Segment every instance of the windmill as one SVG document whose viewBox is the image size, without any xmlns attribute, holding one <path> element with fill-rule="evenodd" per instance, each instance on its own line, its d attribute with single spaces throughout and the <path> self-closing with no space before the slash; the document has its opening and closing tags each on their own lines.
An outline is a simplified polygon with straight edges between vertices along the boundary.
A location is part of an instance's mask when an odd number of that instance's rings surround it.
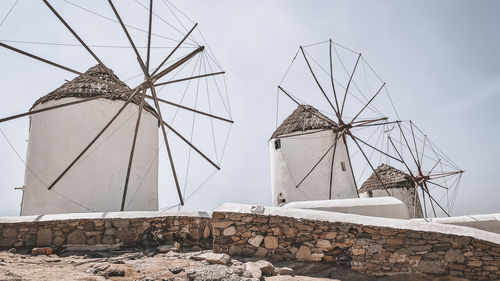
<svg viewBox="0 0 500 281">
<path fill-rule="evenodd" d="M 146 11 L 148 20 L 146 30 L 125 22 L 113 0 L 107 0 L 107 11 L 112 17 L 70 1 L 64 1 L 67 5 L 92 15 L 121 29 L 121 36 L 126 39 L 128 46 L 100 46 L 86 43 L 60 11 L 48 1 L 44 0 L 44 4 L 66 30 L 98 65 L 85 72 L 79 71 L 62 63 L 29 52 L 14 45 L 33 43 L 56 46 L 75 47 L 66 43 L 0 40 L 0 46 L 13 52 L 78 76 L 57 90 L 36 102 L 32 109 L 23 113 L 1 118 L 0 123 L 24 117 L 40 116 L 64 110 L 68 111 L 96 101 L 119 101 L 119 105 L 95 131 L 87 143 L 73 151 L 75 155 L 46 185 L 46 196 L 63 196 L 65 200 L 91 211 L 114 210 L 126 211 L 141 186 L 129 186 L 135 172 L 134 162 L 139 157 L 136 149 L 140 140 L 142 127 L 147 118 L 154 117 L 159 128 L 168 158 L 170 174 L 177 193 L 180 207 L 199 189 L 195 188 L 189 196 L 186 192 L 189 166 L 193 164 L 191 158 L 197 156 L 214 169 L 219 170 L 220 164 L 232 121 L 226 92 L 224 72 L 215 58 L 198 26 L 168 1 L 148 1 L 148 5 L 136 0 L 137 8 Z M 111 168 L 113 173 L 120 169 L 120 196 L 113 194 L 113 203 L 95 208 L 86 207 L 81 201 L 89 202 L 104 194 L 105 189 L 93 194 L 80 193 L 84 198 L 77 198 L 64 195 L 64 191 L 69 192 L 70 186 L 60 186 L 62 181 L 78 171 L 82 162 L 104 142 L 106 137 L 131 106 L 136 106 L 135 124 L 131 127 L 128 150 L 123 152 L 126 162 Z M 130 80 L 142 79 L 132 87 L 127 87 L 96 53 L 94 49 L 104 47 L 130 50 L 137 60 L 130 63 L 136 64 L 140 74 L 133 76 Z M 212 138 L 214 150 L 210 156 L 206 151 L 207 144 L 202 148 L 194 143 L 196 116 L 207 118 L 209 124 L 197 130 L 209 133 L 202 141 Z M 186 167 L 184 186 L 180 181 L 172 144 L 177 141 L 187 147 L 186 157 L 181 162 Z M 184 135 L 179 128 L 174 128 L 173 123 L 179 111 L 191 114 L 192 121 L 183 123 L 184 131 L 191 129 L 190 136 Z M 225 140 L 217 144 L 214 122 L 221 122 L 229 125 Z M 178 93 L 181 101 L 177 102 L 158 96 L 163 87 L 171 87 L 170 93 L 174 92 Z M 83 88 L 91 88 L 88 92 L 77 96 L 72 91 L 64 91 L 84 82 Z M 174 35 L 161 35 L 165 28 L 155 32 L 153 22 L 164 24 Z M 26 172 L 39 180 L 41 171 L 32 169 L 27 158 Z M 168 105 L 176 110 L 172 120 L 166 118 L 165 109 L 160 105 Z M 154 45 L 153 38 L 167 42 L 175 42 L 175 46 L 159 47 Z M 136 45 L 137 37 L 131 31 L 136 34 L 142 32 L 147 43 L 145 47 Z M 200 109 L 201 91 L 206 94 L 208 110 Z M 172 21 L 166 21 L 161 15 L 160 4 L 163 10 L 171 13 Z M 190 100 L 195 102 L 193 106 L 186 106 L 188 91 L 195 92 Z M 57 104 L 47 105 L 49 100 L 61 100 Z M 225 108 L 224 116 L 215 111 L 219 108 Z M 218 103 L 211 101 L 210 96 L 216 96 Z M 30 186 L 24 186 L 24 192 L 30 192 Z M 187 19 L 191 26 L 187 26 L 181 19 Z M 168 133 L 174 134 L 177 140 L 172 140 Z M 93 161 L 92 165 L 105 165 Z M 148 175 L 136 175 L 138 179 Z M 147 151 L 153 151 L 160 148 L 155 147 Z M 154 163 L 155 158 L 146 162 Z M 88 174 L 89 179 L 96 176 Z M 16 0 L 10 11 L 16 6 Z M 109 108 L 103 111 L 109 113 Z"/>
<path fill-rule="evenodd" d="M 388 153 L 380 141 L 388 132 L 388 128 L 396 122 L 389 119 L 388 115 L 381 112 L 395 110 L 385 84 L 361 54 L 331 40 L 325 41 L 305 46 L 300 46 L 278 87 L 277 100 L 277 122 L 280 108 L 280 96 L 285 95 L 287 103 L 297 107 L 296 111 L 286 119 L 273 135 L 270 146 L 273 189 L 273 203 L 278 204 L 288 202 L 285 193 L 294 194 L 292 201 L 303 200 L 345 198 L 357 197 L 357 183 L 363 179 L 364 171 L 352 169 L 354 165 L 360 163 L 366 164 L 373 172 L 381 185 L 386 186 L 375 169 L 372 158 L 374 153 L 391 159 L 398 162 L 403 162 L 397 155 Z M 277 154 L 277 147 L 284 151 L 284 141 L 297 138 L 306 139 L 323 139 L 328 140 L 312 149 L 293 149 L 288 154 L 281 152 Z M 305 119 L 297 129 L 289 130 L 293 124 L 291 119 Z M 309 116 L 303 117 L 298 116 L 297 112 L 307 112 Z M 278 180 L 287 174 L 289 181 Z M 335 194 L 335 190 L 346 189 L 348 190 Z M 379 137 L 373 141 L 373 136 L 378 133 Z M 316 155 L 309 151 L 317 151 Z M 291 158 L 300 159 L 295 162 Z M 321 125 L 309 126 L 314 123 Z M 350 180 L 346 180 L 349 173 Z M 329 132 L 326 136 L 324 130 Z"/>
<path fill-rule="evenodd" d="M 443 215 L 449 217 L 453 209 L 455 201 L 459 188 L 462 175 L 464 171 L 444 153 L 412 121 L 401 121 L 396 123 L 396 128 L 395 132 L 396 136 L 392 135 L 388 136 L 391 150 L 397 154 L 399 158 L 403 160 L 403 167 L 410 176 L 414 186 L 403 195 L 403 200 L 411 196 L 415 201 L 419 200 L 422 204 L 424 217 L 432 216 L 437 217 Z M 421 204 L 413 204 L 413 213 L 417 212 L 416 207 Z"/>
</svg>

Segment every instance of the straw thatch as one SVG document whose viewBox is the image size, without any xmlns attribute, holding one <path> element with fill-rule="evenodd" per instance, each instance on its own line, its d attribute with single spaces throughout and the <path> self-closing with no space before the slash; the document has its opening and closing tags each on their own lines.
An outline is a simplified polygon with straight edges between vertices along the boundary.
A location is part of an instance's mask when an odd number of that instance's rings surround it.
<svg viewBox="0 0 500 281">
<path fill-rule="evenodd" d="M 384 184 L 386 188 L 414 188 L 415 184 L 410 175 L 395 168 L 386 164 L 382 164 L 375 169 L 375 170 L 381 179 Z M 374 172 L 362 185 L 358 192 L 365 192 L 373 190 L 384 189 L 384 186 L 380 182 L 380 181 Z"/>
<path fill-rule="evenodd" d="M 72 97 L 77 98 L 86 98 L 105 95 L 105 94 L 112 93 L 112 95 L 105 97 L 106 99 L 115 100 L 119 99 L 125 101 L 128 99 L 129 95 L 121 93 L 120 92 L 124 88 L 130 91 L 130 88 L 123 82 L 111 71 L 112 76 L 99 64 L 88 69 L 84 74 L 115 84 L 115 79 L 119 82 L 120 88 L 118 85 L 115 87 L 102 83 L 97 82 L 84 76 L 79 76 L 70 81 L 69 81 L 50 93 L 40 98 L 33 104 L 32 109 L 37 105 L 53 100 L 58 100 L 64 98 L 68 98 Z M 144 109 L 156 116 L 156 112 L 152 107 L 145 103 Z M 138 95 L 131 101 L 139 106 L 140 103 L 140 99 Z"/>
<path fill-rule="evenodd" d="M 288 116 L 272 135 L 271 138 L 275 138 L 282 135 L 290 134 L 296 132 L 302 132 L 310 130 L 324 129 L 328 129 L 333 128 L 334 121 L 329 118 L 321 113 L 315 108 L 309 105 L 301 105 L 294 110 L 292 114 Z M 324 119 L 331 121 L 331 123 L 329 123 Z"/>
</svg>

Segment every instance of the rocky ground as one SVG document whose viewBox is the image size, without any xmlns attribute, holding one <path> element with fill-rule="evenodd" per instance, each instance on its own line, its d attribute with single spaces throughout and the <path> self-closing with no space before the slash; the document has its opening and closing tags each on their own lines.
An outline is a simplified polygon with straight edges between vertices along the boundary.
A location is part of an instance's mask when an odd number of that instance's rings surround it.
<svg viewBox="0 0 500 281">
<path fill-rule="evenodd" d="M 125 251 L 101 250 L 85 251 L 69 249 L 58 254 L 42 255 L 32 255 L 28 250 L 18 251 L 13 250 L 0 252 L 0 280 L 78 280 L 82 281 L 105 280 L 205 280 L 249 280 L 283 281 L 302 280 L 316 281 L 323 280 L 407 280 L 453 280 L 441 277 L 417 275 L 369 277 L 341 266 L 324 263 L 278 262 L 273 264 L 263 260 L 235 259 L 223 254 L 216 254 L 209 251 L 201 251 L 197 249 L 181 252 L 177 251 L 176 247 L 164 245 L 157 248 L 146 250 L 131 250 Z"/>
</svg>

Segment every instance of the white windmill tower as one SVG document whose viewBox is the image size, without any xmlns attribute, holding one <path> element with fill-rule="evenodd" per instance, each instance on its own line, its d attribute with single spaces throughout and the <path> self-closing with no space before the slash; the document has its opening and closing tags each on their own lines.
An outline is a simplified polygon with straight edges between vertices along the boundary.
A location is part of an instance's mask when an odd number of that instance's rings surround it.
<svg viewBox="0 0 500 281">
<path fill-rule="evenodd" d="M 75 164 L 74 169 L 69 170 L 54 190 L 48 190 L 47 185 L 63 171 L 81 150 L 106 124 L 126 102 L 126 96 L 119 94 L 121 87 L 129 88 L 122 82 L 114 88 L 105 84 L 94 82 L 85 76 L 95 77 L 111 83 L 118 77 L 113 77 L 99 64 L 86 71 L 84 76 L 79 76 L 37 100 L 30 111 L 35 111 L 88 98 L 107 96 L 76 105 L 43 112 L 30 116 L 30 129 L 26 161 L 26 169 L 21 210 L 21 215 L 80 212 L 88 212 L 88 210 L 111 211 L 120 210 L 120 201 L 115 199 L 123 197 L 123 180 L 126 176 L 129 157 L 128 153 L 132 144 L 136 119 L 130 116 L 136 116 L 141 102 L 138 98 L 129 103 L 86 155 Z M 132 168 L 129 177 L 129 186 L 126 204 L 129 210 L 158 210 L 158 160 L 156 156 L 158 144 L 158 121 L 156 112 L 152 107 L 145 105 L 139 126 Z M 67 198 L 78 198 L 77 202 L 68 202 Z M 141 192 L 134 193 L 137 186 L 141 186 Z"/>
<path fill-rule="evenodd" d="M 300 105 L 291 115 L 286 118 L 273 134 L 269 142 L 271 166 L 272 194 L 272 204 L 277 205 L 297 201 L 348 198 L 357 198 L 358 195 L 344 138 L 335 131 L 335 123 L 312 106 L 306 105 Z M 336 146 L 333 144 L 337 138 Z"/>
</svg>

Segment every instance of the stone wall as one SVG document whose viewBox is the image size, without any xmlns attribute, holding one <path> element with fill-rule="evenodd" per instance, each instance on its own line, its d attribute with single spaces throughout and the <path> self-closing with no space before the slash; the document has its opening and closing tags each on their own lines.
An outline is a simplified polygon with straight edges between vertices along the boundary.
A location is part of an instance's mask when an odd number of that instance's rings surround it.
<svg viewBox="0 0 500 281">
<path fill-rule="evenodd" d="M 176 242 L 184 246 L 199 246 L 206 248 L 211 247 L 211 219 L 207 213 L 196 213 L 140 212 L 118 212 L 112 213 L 69 214 L 57 215 L 15 217 L 8 217 L 0 218 L 0 248 L 45 246 L 58 247 L 65 245 L 115 245 L 127 247 L 141 246 L 147 247 Z"/>
<path fill-rule="evenodd" d="M 213 213 L 212 220 L 214 243 L 214 251 L 239 256 L 253 256 L 275 260 L 291 260 L 318 261 L 348 264 L 352 269 L 372 275 L 400 272 L 447 274 L 482 280 L 500 279 L 500 235 L 466 227 L 426 223 L 414 221 L 378 218 L 346 214 L 272 207 L 261 207 L 233 204 L 224 204 Z"/>
</svg>

